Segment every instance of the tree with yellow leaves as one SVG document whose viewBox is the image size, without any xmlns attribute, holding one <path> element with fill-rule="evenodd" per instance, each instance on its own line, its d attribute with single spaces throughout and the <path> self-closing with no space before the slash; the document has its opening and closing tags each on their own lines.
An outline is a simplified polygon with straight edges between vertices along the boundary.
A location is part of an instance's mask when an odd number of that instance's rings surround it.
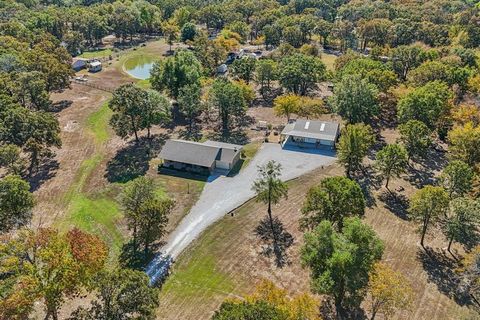
<svg viewBox="0 0 480 320">
<path fill-rule="evenodd" d="M 470 122 L 472 122 L 477 127 L 480 123 L 480 112 L 477 106 L 473 105 L 461 105 L 456 108 L 452 110 L 452 119 L 457 123 L 460 125 L 464 125 Z"/>
<path fill-rule="evenodd" d="M 297 95 L 293 94 L 286 94 L 288 95 L 283 95 L 276 98 L 275 97 L 274 104 L 274 110 L 277 116 L 286 116 L 288 121 L 290 120 L 291 114 L 296 113 L 298 112 L 300 105 L 301 101 L 301 97 Z"/>
<path fill-rule="evenodd" d="M 448 133 L 448 140 L 450 144 L 450 148 L 449 149 L 451 157 L 455 160 L 460 160 L 466 163 L 471 166 L 477 165 L 480 161 L 480 127 L 476 127 L 470 122 L 462 126 L 456 127 Z"/>
<path fill-rule="evenodd" d="M 411 306 L 413 299 L 413 291 L 407 279 L 400 273 L 395 271 L 385 264 L 381 262 L 378 262 L 370 274 L 369 287 L 368 286 L 371 309 L 371 315 L 370 319 L 374 320 L 378 313 L 382 313 L 386 318 L 394 315 L 397 311 L 407 309 Z"/>
<path fill-rule="evenodd" d="M 320 320 L 319 311 L 320 304 L 317 300 L 307 293 L 297 295 L 292 298 L 288 296 L 287 291 L 276 286 L 273 282 L 266 280 L 262 280 L 257 286 L 253 294 L 245 296 L 244 299 L 226 300 L 212 318 L 213 320 L 250 319 L 261 320 L 265 319 L 272 320 L 296 320 L 300 319 L 307 320 Z"/>
</svg>

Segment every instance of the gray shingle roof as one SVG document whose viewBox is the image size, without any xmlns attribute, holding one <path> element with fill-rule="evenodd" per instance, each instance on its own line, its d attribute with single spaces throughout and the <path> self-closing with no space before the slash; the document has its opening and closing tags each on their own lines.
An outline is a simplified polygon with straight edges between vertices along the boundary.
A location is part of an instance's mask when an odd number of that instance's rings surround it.
<svg viewBox="0 0 480 320">
<path fill-rule="evenodd" d="M 202 143 L 193 142 L 181 140 L 167 140 L 160 153 L 159 157 L 166 160 L 191 164 L 206 167 L 211 167 L 213 164 L 219 152 L 219 148 L 206 145 Z"/>
<path fill-rule="evenodd" d="M 237 153 L 241 151 L 242 146 L 209 140 L 203 143 L 194 142 L 182 140 L 167 140 L 160 153 L 159 157 L 165 160 L 167 160 L 207 167 L 211 167 L 216 159 L 223 162 L 232 163 Z"/>
<path fill-rule="evenodd" d="M 306 120 L 300 119 L 295 122 L 287 124 L 280 134 L 301 137 L 310 138 L 333 141 L 337 138 L 339 130 L 339 124 L 335 122 L 331 122 L 314 120 Z"/>
</svg>

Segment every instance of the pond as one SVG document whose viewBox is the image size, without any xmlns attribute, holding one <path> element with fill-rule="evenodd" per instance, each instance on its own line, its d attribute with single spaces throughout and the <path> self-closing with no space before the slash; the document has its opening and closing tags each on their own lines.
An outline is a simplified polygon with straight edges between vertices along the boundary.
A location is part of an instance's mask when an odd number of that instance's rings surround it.
<svg viewBox="0 0 480 320">
<path fill-rule="evenodd" d="M 131 76 L 135 78 L 144 80 L 150 78 L 150 72 L 152 68 L 155 61 L 151 56 L 142 55 L 138 55 L 130 58 L 126 60 L 123 66 L 124 70 Z"/>
</svg>

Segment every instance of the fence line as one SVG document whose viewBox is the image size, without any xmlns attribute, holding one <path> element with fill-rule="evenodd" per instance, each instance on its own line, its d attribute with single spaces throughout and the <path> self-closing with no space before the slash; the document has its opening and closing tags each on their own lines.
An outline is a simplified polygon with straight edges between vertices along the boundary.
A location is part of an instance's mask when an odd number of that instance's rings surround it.
<svg viewBox="0 0 480 320">
<path fill-rule="evenodd" d="M 72 80 L 72 81 L 78 84 L 86 86 L 100 90 L 111 93 L 113 93 L 115 89 L 114 88 L 110 88 L 99 85 L 92 83 L 75 79 Z"/>
</svg>

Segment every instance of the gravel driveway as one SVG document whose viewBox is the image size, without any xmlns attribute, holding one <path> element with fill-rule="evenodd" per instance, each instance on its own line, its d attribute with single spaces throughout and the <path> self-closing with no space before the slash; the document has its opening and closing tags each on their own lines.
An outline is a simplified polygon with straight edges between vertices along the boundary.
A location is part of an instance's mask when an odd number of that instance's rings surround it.
<svg viewBox="0 0 480 320">
<path fill-rule="evenodd" d="M 165 273 L 172 261 L 194 240 L 209 226 L 253 197 L 254 193 L 251 188 L 254 180 L 258 177 L 257 167 L 273 159 L 282 164 L 282 180 L 290 180 L 322 166 L 329 165 L 336 160 L 334 152 L 329 150 L 313 151 L 309 152 L 305 150 L 284 150 L 277 144 L 266 143 L 262 145 L 258 152 L 247 167 L 243 169 L 234 177 L 212 176 L 206 184 L 198 201 L 171 234 L 162 250 L 162 255 L 153 260 L 147 267 L 146 271 L 153 283 Z"/>
</svg>

